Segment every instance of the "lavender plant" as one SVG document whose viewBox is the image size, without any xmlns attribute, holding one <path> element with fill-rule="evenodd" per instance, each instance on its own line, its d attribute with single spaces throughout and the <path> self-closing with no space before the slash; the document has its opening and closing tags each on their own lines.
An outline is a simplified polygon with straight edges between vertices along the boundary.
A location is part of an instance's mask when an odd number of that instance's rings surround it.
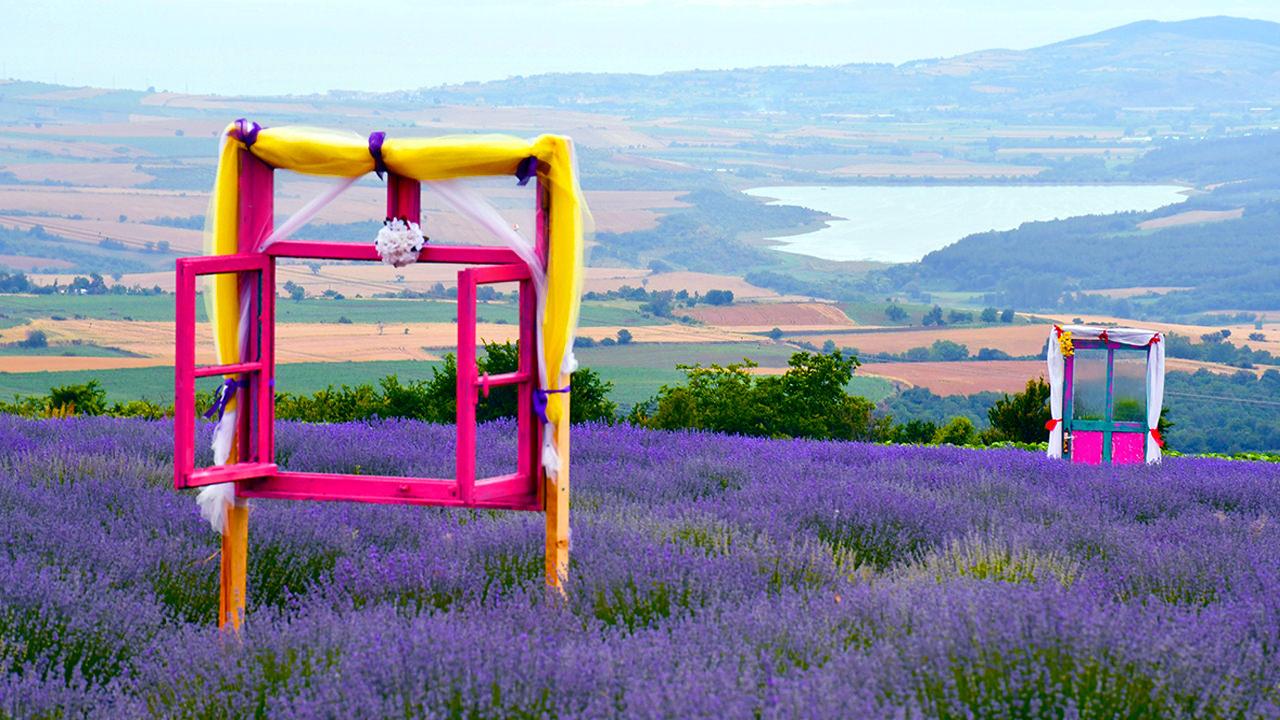
<svg viewBox="0 0 1280 720">
<path fill-rule="evenodd" d="M 790 717 L 1280 717 L 1280 465 L 1171 457 L 1156 467 L 1079 467 L 1023 452 L 774 440 L 586 425 L 575 428 L 573 546 L 570 580 L 562 597 L 542 587 L 542 517 L 532 514 L 348 504 L 257 501 L 252 509 L 248 619 L 241 638 L 216 632 L 217 539 L 197 514 L 191 494 L 171 490 L 171 426 L 164 421 L 80 417 L 39 421 L 0 416 L 0 717 L 454 717 L 459 718 Z M 278 461 L 291 469 L 444 476 L 452 472 L 452 428 L 410 421 L 336 425 L 280 424 Z M 514 465 L 513 424 L 498 421 L 480 427 L 480 472 L 497 473 Z"/>
</svg>

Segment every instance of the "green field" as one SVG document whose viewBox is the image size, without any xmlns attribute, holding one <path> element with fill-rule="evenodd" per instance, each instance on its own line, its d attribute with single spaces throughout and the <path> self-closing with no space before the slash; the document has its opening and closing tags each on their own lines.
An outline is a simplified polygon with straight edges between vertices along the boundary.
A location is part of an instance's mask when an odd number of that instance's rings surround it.
<svg viewBox="0 0 1280 720">
<path fill-rule="evenodd" d="M 118 348 L 87 343 L 59 343 L 44 347 L 32 348 L 14 344 L 8 344 L 0 345 L 0 356 L 51 356 L 74 357 L 143 357 L 137 354 Z"/>
<path fill-rule="evenodd" d="M 76 318 L 147 321 L 172 321 L 174 317 L 174 295 L 86 295 L 0 295 L 0 327 L 17 325 L 34 318 Z M 456 317 L 456 304 L 443 300 L 350 299 L 307 299 L 299 301 L 279 299 L 277 305 L 277 322 L 336 323 L 342 318 L 358 323 L 453 322 Z M 583 302 L 581 317 L 582 326 L 632 326 L 662 324 L 664 320 L 642 315 L 638 310 L 638 303 L 618 301 Z M 516 323 L 517 317 L 514 302 L 479 303 L 478 316 L 481 322 Z M 197 302 L 197 317 L 202 323 L 206 319 L 203 303 Z"/>
<path fill-rule="evenodd" d="M 606 367 L 652 368 L 662 370 L 675 370 L 678 364 L 716 364 L 725 365 L 749 358 L 764 367 L 784 367 L 796 349 L 771 342 L 740 342 L 736 343 L 632 343 L 627 345 L 601 346 L 576 349 L 575 353 L 581 364 L 590 367 Z"/>
<path fill-rule="evenodd" d="M 921 326 L 923 315 L 932 308 L 932 304 L 901 302 L 895 303 L 909 315 L 901 321 L 892 321 L 884 314 L 890 303 L 886 302 L 843 302 L 838 306 L 858 325 L 892 326 Z M 973 313 L 976 322 L 964 323 L 963 326 L 991 325 L 978 321 L 978 316 L 984 306 L 980 304 L 971 304 L 974 298 L 968 293 L 931 293 L 935 303 L 941 306 L 945 315 L 953 309 Z M 1025 324 L 1028 320 L 1021 316 L 1015 316 L 1014 324 Z"/>
</svg>

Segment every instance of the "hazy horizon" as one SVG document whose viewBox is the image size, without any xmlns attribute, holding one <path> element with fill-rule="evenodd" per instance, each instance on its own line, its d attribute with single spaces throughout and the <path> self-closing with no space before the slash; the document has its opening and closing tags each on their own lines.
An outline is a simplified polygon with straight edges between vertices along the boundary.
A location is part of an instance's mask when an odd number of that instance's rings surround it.
<svg viewBox="0 0 1280 720">
<path fill-rule="evenodd" d="M 883 2 L 840 2 L 828 0 L 610 0 L 606 2 L 555 0 L 536 6 L 502 0 L 478 0 L 465 6 L 433 8 L 399 0 L 377 14 L 328 0 L 232 1 L 193 5 L 146 0 L 99 4 L 53 0 L 10 7 L 0 31 L 0 77 L 71 85 L 233 95 L 307 94 L 332 90 L 387 91 L 554 72 L 657 72 L 775 65 L 832 65 L 860 62 L 902 62 L 996 48 L 1026 49 L 1145 19 L 1172 21 L 1221 14 L 1280 22 L 1280 4 L 1258 0 L 1222 0 L 1211 5 L 1195 0 L 1137 0 L 1119 5 L 1108 0 L 1079 0 L 1068 8 L 1035 8 L 1013 0 L 924 0 L 909 7 Z"/>
</svg>

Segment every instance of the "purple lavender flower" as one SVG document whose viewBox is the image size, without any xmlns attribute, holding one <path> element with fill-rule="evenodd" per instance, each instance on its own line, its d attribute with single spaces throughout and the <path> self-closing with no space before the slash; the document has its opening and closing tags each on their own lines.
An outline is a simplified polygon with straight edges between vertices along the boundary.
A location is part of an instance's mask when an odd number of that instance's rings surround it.
<svg viewBox="0 0 1280 720">
<path fill-rule="evenodd" d="M 574 430 L 574 549 L 565 597 L 546 592 L 542 577 L 542 518 L 538 514 L 331 503 L 255 501 L 251 515 L 249 613 L 241 639 L 215 631 L 218 543 L 196 511 L 192 495 L 171 490 L 171 427 L 168 423 L 99 418 L 35 421 L 0 416 L 0 716 L 537 717 L 1280 717 L 1280 466 L 1172 457 L 1156 467 L 1081 467 L 1047 460 L 1034 453 L 771 440 L 582 425 Z M 291 469 L 438 476 L 453 472 L 452 428 L 405 421 L 278 427 L 278 461 Z M 479 471 L 496 474 L 515 464 L 510 422 L 481 426 Z"/>
</svg>

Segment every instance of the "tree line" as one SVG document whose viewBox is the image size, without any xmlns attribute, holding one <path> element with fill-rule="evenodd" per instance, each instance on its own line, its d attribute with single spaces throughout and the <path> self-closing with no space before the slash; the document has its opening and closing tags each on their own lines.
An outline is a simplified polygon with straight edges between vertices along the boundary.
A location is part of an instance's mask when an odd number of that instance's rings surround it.
<svg viewBox="0 0 1280 720">
<path fill-rule="evenodd" d="M 879 405 L 845 390 L 860 363 L 855 356 L 838 350 L 828 353 L 796 352 L 781 375 L 761 375 L 751 360 L 725 365 L 681 365 L 685 381 L 662 386 L 654 396 L 623 414 L 609 395 L 614 387 L 589 368 L 581 368 L 573 375 L 571 413 L 572 422 L 628 423 L 657 430 L 688 429 L 763 437 L 974 446 L 1004 445 L 1037 446 L 1045 442 L 1050 388 L 1042 378 L 1030 378 L 1022 391 L 1011 393 L 980 393 L 968 396 L 938 396 L 921 387 L 902 391 Z M 1230 376 L 1201 371 L 1194 374 L 1176 372 L 1167 374 L 1165 409 L 1161 427 L 1170 448 L 1189 453 L 1275 452 L 1280 449 L 1280 372 L 1270 369 L 1258 377 L 1247 371 Z M 311 394 L 276 393 L 277 419 L 320 423 L 361 421 L 379 418 L 409 418 L 444 424 L 455 422 L 457 358 L 450 354 L 428 379 L 404 383 L 392 374 L 373 384 L 331 386 Z M 61 417 L 83 414 L 157 419 L 172 416 L 174 407 L 143 400 L 109 404 L 105 389 L 96 380 L 84 384 L 55 387 L 46 395 L 0 401 L 0 411 L 32 417 Z M 516 415 L 518 400 L 515 387 L 499 387 L 477 403 L 477 420 L 482 422 Z M 490 342 L 477 362 L 480 373 L 513 373 L 519 362 L 515 344 Z M 197 411 L 213 406 L 212 392 L 198 393 Z"/>
</svg>

